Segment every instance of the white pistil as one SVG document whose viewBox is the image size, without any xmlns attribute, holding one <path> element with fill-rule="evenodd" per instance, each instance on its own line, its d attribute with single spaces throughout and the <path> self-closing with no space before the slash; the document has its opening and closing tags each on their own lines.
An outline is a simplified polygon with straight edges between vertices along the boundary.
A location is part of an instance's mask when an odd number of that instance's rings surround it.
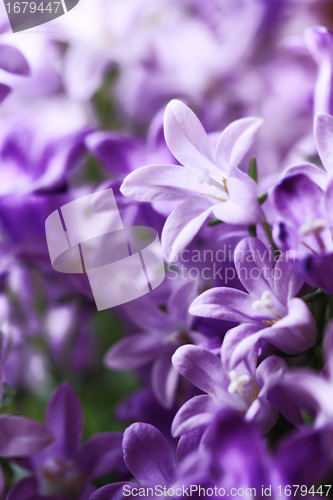
<svg viewBox="0 0 333 500">
<path fill-rule="evenodd" d="M 226 192 L 227 192 L 226 183 L 226 181 L 223 177 L 223 184 L 220 183 L 211 176 L 210 173 L 208 169 L 204 167 L 201 170 L 202 175 L 197 179 L 198 183 L 201 184 L 205 183 L 210 186 L 213 186 L 217 188 Z"/>
<path fill-rule="evenodd" d="M 237 391 L 240 395 L 244 396 L 245 392 L 245 390 L 243 386 L 248 384 L 251 378 L 247 375 L 243 375 L 239 376 L 235 370 L 233 370 L 229 372 L 229 377 L 231 381 L 228 387 L 228 392 L 230 393 L 234 393 Z"/>
<path fill-rule="evenodd" d="M 321 219 L 314 219 L 311 215 L 307 215 L 309 216 L 306 216 L 306 223 L 301 226 L 298 232 L 302 235 L 308 235 L 313 233 L 317 233 L 321 231 L 326 227 L 326 223 L 325 220 Z"/>
<path fill-rule="evenodd" d="M 281 319 L 281 318 L 275 310 L 274 308 L 274 304 L 270 298 L 270 293 L 267 291 L 262 294 L 262 295 L 260 300 L 257 300 L 252 303 L 252 309 L 259 311 L 265 309 L 275 318 L 278 320 Z"/>
<path fill-rule="evenodd" d="M 320 249 L 325 251 L 325 245 L 320 234 L 322 230 L 326 228 L 326 221 L 322 219 L 315 219 L 309 214 L 306 218 L 306 223 L 301 226 L 299 230 L 300 235 L 305 236 L 309 236 L 307 235 L 313 234 L 317 242 Z M 303 242 L 302 243 L 306 246 L 314 253 L 317 254 L 314 250 Z"/>
</svg>

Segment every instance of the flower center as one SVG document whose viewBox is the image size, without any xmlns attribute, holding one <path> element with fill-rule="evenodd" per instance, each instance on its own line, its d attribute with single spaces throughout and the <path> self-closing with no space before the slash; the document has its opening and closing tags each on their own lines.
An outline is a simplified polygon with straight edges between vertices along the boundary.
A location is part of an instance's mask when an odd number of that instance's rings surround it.
<svg viewBox="0 0 333 500">
<path fill-rule="evenodd" d="M 315 219 L 309 214 L 306 218 L 306 222 L 300 227 L 299 231 L 300 235 L 305 236 L 313 235 L 318 243 L 320 250 L 325 250 L 325 245 L 320 234 L 321 231 L 326 228 L 326 221 L 322 219 Z M 306 243 L 302 241 L 301 243 L 311 251 L 315 254 L 318 254 L 315 250 Z"/>
<path fill-rule="evenodd" d="M 226 178 L 222 177 L 222 183 L 219 182 L 211 176 L 209 170 L 206 168 L 201 168 L 201 174 L 203 174 L 199 176 L 197 180 L 199 184 L 206 184 L 209 186 L 213 186 L 220 190 L 222 190 L 225 194 L 229 195 L 226 182 Z M 209 196 L 218 200 L 219 201 L 225 201 L 227 200 L 208 194 L 205 196 Z M 203 194 L 205 193 L 200 193 Z"/>
<path fill-rule="evenodd" d="M 251 378 L 247 375 L 243 375 L 239 376 L 235 370 L 233 370 L 229 372 L 230 383 L 228 387 L 228 392 L 230 393 L 234 393 L 237 391 L 240 395 L 244 396 L 245 392 L 245 390 L 243 386 L 248 384 Z"/>
<path fill-rule="evenodd" d="M 262 295 L 260 300 L 257 300 L 252 303 L 252 309 L 259 311 L 265 309 L 277 320 L 281 319 L 281 316 L 276 312 L 274 304 L 270 297 L 270 293 L 266 290 Z M 276 322 L 269 322 L 265 320 L 263 324 L 269 324 L 270 326 Z"/>
<path fill-rule="evenodd" d="M 321 219 L 315 219 L 310 215 L 309 214 L 306 218 L 306 222 L 300 227 L 299 232 L 302 235 L 308 235 L 314 233 L 318 233 L 323 230 L 326 226 L 326 224 L 325 220 Z"/>
<path fill-rule="evenodd" d="M 72 461 L 68 461 L 58 457 L 56 457 L 44 465 L 40 469 L 42 482 L 41 487 L 41 494 L 51 495 L 58 494 L 67 499 L 76 499 L 83 485 L 85 478 Z"/>
</svg>

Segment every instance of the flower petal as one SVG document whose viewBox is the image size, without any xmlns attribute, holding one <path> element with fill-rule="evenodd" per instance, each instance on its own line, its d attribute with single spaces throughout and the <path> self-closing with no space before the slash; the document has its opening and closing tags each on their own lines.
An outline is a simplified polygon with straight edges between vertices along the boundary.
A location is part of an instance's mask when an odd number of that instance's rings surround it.
<svg viewBox="0 0 333 500">
<path fill-rule="evenodd" d="M 315 127 L 314 129 L 316 142 L 319 155 L 326 170 L 329 172 L 333 171 L 333 145 L 332 141 L 333 133 L 333 117 L 329 115 L 324 113 L 316 114 L 315 121 Z"/>
<path fill-rule="evenodd" d="M 127 467 L 141 485 L 145 486 L 164 485 L 169 483 L 172 478 L 175 466 L 174 459 L 168 444 L 165 438 L 160 431 L 150 424 L 142 423 L 135 423 L 125 430 L 123 440 L 124 460 Z"/>
<path fill-rule="evenodd" d="M 174 437 L 178 437 L 200 427 L 208 425 L 212 421 L 214 414 L 214 410 L 218 408 L 214 403 L 211 397 L 207 395 L 199 395 L 201 396 L 196 396 L 185 403 L 176 414 L 172 423 L 171 432 Z"/>
<path fill-rule="evenodd" d="M 20 50 L 10 45 L 4 44 L 0 44 L 0 68 L 8 72 L 16 75 L 27 76 L 30 74 L 30 68 L 28 63 L 25 57 Z"/>
<path fill-rule="evenodd" d="M 173 260 L 172 256 L 177 255 L 191 242 L 208 217 L 212 210 L 212 205 L 209 201 L 201 197 L 192 197 L 176 208 L 168 218 L 164 226 L 162 234 L 162 245 L 164 256 L 167 261 Z"/>
<path fill-rule="evenodd" d="M 193 181 L 193 176 L 189 170 L 184 167 L 175 165 L 149 165 L 140 168 L 129 174 L 125 179 L 120 189 L 121 193 L 125 196 L 140 201 L 148 201 L 152 202 L 156 201 L 181 200 L 193 195 L 193 191 L 197 191 L 199 184 Z"/>
<path fill-rule="evenodd" d="M 113 432 L 105 432 L 96 435 L 89 439 L 79 451 L 77 459 L 78 464 L 88 478 L 92 480 L 110 472 L 116 467 L 123 463 L 122 450 L 122 434 Z"/>
<path fill-rule="evenodd" d="M 263 122 L 262 118 L 248 117 L 233 122 L 221 133 L 216 148 L 216 156 L 218 165 L 223 171 L 230 172 L 233 168 L 237 167 L 251 146 L 257 133 L 259 128 Z"/>
<path fill-rule="evenodd" d="M 55 434 L 56 441 L 53 446 L 60 454 L 66 457 L 72 457 L 76 452 L 80 443 L 82 435 L 83 417 L 81 406 L 77 396 L 75 392 L 70 385 L 66 383 L 62 383 L 53 394 L 47 407 L 45 420 L 47 427 Z"/>
<path fill-rule="evenodd" d="M 172 358 L 172 362 L 177 371 L 194 385 L 200 389 L 213 397 L 218 396 L 219 400 L 223 401 L 230 402 L 230 396 L 227 390 L 230 381 L 223 370 L 220 358 L 205 349 L 192 345 L 184 345 L 177 349 Z"/>
<path fill-rule="evenodd" d="M 172 408 L 174 401 L 179 378 L 179 374 L 172 364 L 171 359 L 174 349 L 167 349 L 157 358 L 152 367 L 151 378 L 152 389 L 155 396 L 160 405 L 165 408 L 168 409 Z"/>
<path fill-rule="evenodd" d="M 200 121 L 190 108 L 178 100 L 173 100 L 166 106 L 164 121 L 164 129 L 166 142 L 171 152 L 178 161 L 186 167 L 200 171 L 204 168 L 218 170 L 215 164 L 215 159 L 213 149 L 206 133 Z"/>
<path fill-rule="evenodd" d="M 163 345 L 161 337 L 158 333 L 152 334 L 138 333 L 136 334 L 132 334 L 116 343 L 106 354 L 104 361 L 107 367 L 114 370 L 122 370 L 135 369 L 152 361 Z"/>
<path fill-rule="evenodd" d="M 54 437 L 51 431 L 41 424 L 27 418 L 20 416 L 0 416 L 0 434 L 1 438 L 0 445 L 0 456 L 5 457 L 21 457 L 28 456 L 41 450 L 48 446 L 54 441 Z"/>
<path fill-rule="evenodd" d="M 220 287 L 211 289 L 203 293 L 193 301 L 190 307 L 189 312 L 195 316 L 211 318 L 229 321 L 240 322 L 244 321 L 249 322 L 254 322 L 258 317 L 258 312 L 252 309 L 252 301 L 250 295 L 240 290 L 226 287 Z"/>
</svg>

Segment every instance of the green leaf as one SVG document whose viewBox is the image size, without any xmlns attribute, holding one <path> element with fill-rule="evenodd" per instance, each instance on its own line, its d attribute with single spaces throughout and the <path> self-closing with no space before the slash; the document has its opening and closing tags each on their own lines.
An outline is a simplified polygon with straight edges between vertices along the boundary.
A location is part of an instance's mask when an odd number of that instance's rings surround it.
<svg viewBox="0 0 333 500">
<path fill-rule="evenodd" d="M 255 158 L 256 157 L 253 157 L 250 162 L 250 164 L 248 174 L 257 184 L 258 181 L 257 163 Z"/>
</svg>

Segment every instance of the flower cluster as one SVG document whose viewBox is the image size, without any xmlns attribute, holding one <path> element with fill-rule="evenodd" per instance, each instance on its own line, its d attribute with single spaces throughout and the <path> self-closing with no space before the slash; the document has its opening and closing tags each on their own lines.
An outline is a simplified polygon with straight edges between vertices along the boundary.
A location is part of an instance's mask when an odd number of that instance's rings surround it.
<svg viewBox="0 0 333 500">
<path fill-rule="evenodd" d="M 230 496 L 264 498 L 329 496 L 333 472 L 333 78 L 333 24 L 331 0 L 80 0 L 72 11 L 31 32 L 11 34 L 5 11 L 0 17 L 0 500 L 116 500 L 137 496 L 187 498 Z M 112 188 L 123 226 L 149 226 L 160 236 L 165 266 L 165 281 L 144 296 L 98 313 L 86 274 L 58 273 L 51 265 L 45 234 L 45 220 L 55 211 L 76 199 Z M 108 289 L 120 287 L 121 272 Z M 98 248 L 105 259 L 109 249 Z"/>
</svg>

